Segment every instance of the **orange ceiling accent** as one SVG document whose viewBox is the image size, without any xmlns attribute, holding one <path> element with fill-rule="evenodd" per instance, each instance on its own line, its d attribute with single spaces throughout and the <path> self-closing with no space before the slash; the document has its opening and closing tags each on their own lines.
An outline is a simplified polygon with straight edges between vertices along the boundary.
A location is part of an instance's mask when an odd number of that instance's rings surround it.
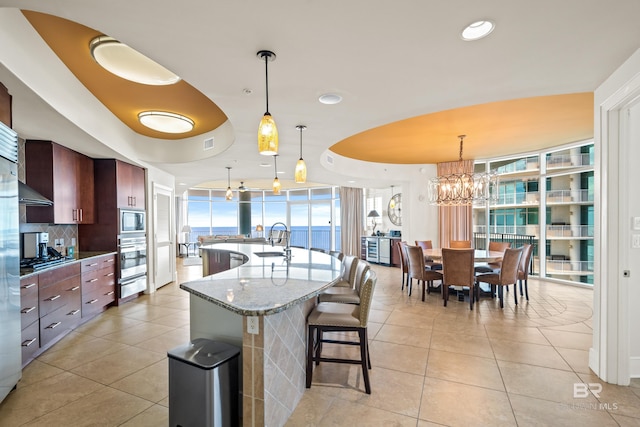
<svg viewBox="0 0 640 427">
<path fill-rule="evenodd" d="M 159 86 L 144 85 L 126 80 L 112 74 L 100 66 L 92 57 L 89 47 L 90 41 L 103 33 L 71 21 L 47 14 L 23 10 L 23 14 L 43 39 L 84 86 L 116 116 L 134 131 L 146 136 L 162 139 L 181 139 L 202 134 L 217 128 L 227 120 L 225 113 L 205 95 L 183 80 L 173 85 Z M 138 120 L 138 113 L 149 110 L 166 111 L 187 116 L 195 122 L 194 129 L 188 133 L 172 134 L 155 131 L 140 124 Z"/>
<path fill-rule="evenodd" d="M 365 131 L 345 139 L 333 145 L 330 149 L 339 155 L 365 161 L 396 164 L 413 164 L 434 163 L 459 160 L 459 142 L 458 135 L 465 134 L 463 159 L 467 160 L 489 158 L 540 150 L 572 142 L 593 138 L 593 92 L 571 94 L 535 97 L 488 103 L 438 112 L 399 121 Z"/>
</svg>

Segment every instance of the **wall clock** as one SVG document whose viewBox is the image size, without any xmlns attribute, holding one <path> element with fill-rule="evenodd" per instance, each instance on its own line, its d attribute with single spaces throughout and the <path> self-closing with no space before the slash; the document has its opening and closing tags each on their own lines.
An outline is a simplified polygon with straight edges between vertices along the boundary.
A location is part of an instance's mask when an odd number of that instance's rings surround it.
<svg viewBox="0 0 640 427">
<path fill-rule="evenodd" d="M 398 194 L 393 195 L 389 201 L 388 208 L 387 213 L 388 211 L 388 216 L 390 220 L 394 225 L 398 226 L 402 226 L 402 217 L 401 213 L 402 209 L 401 193 L 396 193 Z"/>
</svg>

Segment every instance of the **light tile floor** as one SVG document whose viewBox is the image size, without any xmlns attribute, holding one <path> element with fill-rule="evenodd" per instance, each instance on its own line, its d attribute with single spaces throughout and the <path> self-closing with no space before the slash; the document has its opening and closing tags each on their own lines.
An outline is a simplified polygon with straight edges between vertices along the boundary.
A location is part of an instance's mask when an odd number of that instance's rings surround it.
<svg viewBox="0 0 640 427">
<path fill-rule="evenodd" d="M 453 295 L 445 309 L 439 294 L 430 294 L 423 303 L 417 288 L 411 297 L 401 290 L 399 269 L 374 266 L 378 276 L 369 328 L 372 394 L 365 395 L 359 366 L 323 363 L 315 369 L 313 385 L 304 395 L 286 426 L 433 426 L 437 425 L 490 426 L 509 425 L 516 426 L 640 426 L 640 380 L 633 380 L 630 388 L 604 384 L 588 368 L 588 350 L 591 345 L 592 290 L 529 280 L 530 302 L 523 301 L 516 307 L 509 292 L 502 311 L 496 301 L 484 296 L 472 312 L 466 303 L 456 301 Z M 107 311 L 70 334 L 28 366 L 18 387 L 0 406 L 0 426 L 166 426 L 168 422 L 168 372 L 166 351 L 189 340 L 188 294 L 172 283 L 155 293 Z M 604 388 L 598 397 L 574 398 L 574 383 L 600 383 Z M 179 282 L 201 277 L 201 266 L 182 266 L 182 259 L 178 259 Z M 326 344 L 325 351 L 336 355 L 356 351 Z"/>
</svg>

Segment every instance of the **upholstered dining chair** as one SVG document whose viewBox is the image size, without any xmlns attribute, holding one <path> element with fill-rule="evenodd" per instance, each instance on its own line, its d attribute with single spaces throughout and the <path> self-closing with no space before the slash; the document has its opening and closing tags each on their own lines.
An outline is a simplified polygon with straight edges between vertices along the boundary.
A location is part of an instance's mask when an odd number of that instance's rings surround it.
<svg viewBox="0 0 640 427">
<path fill-rule="evenodd" d="M 371 367 L 368 343 L 367 329 L 371 304 L 377 278 L 373 270 L 368 270 L 360 290 L 360 305 L 324 302 L 319 304 L 312 310 L 307 319 L 308 331 L 306 378 L 306 389 L 311 387 L 314 362 L 317 366 L 322 362 L 357 364 L 361 365 L 366 394 L 371 394 L 371 389 L 368 371 Z M 322 356 L 322 343 L 358 345 L 360 349 L 360 360 L 326 357 Z M 324 338 L 324 332 L 357 332 L 359 341 L 352 341 Z"/>
<path fill-rule="evenodd" d="M 318 297 L 318 302 L 328 302 L 339 303 L 356 304 L 360 304 L 360 290 L 367 272 L 371 268 L 368 262 L 359 259 L 355 267 L 355 275 L 354 275 L 351 287 L 343 286 L 333 286 L 320 293 Z"/>
<path fill-rule="evenodd" d="M 501 267 L 502 262 L 492 262 L 485 265 L 476 266 L 475 269 L 476 274 L 483 273 L 498 272 Z M 488 250 L 494 252 L 500 252 L 504 253 L 505 250 L 511 247 L 511 242 L 502 242 L 490 241 L 489 244 Z"/>
<path fill-rule="evenodd" d="M 344 255 L 341 251 L 337 251 L 333 250 L 328 252 L 330 253 L 329 254 L 334 257 L 342 261 L 343 257 L 344 259 Z"/>
<path fill-rule="evenodd" d="M 479 287 L 479 282 L 487 283 L 492 286 L 492 292 L 494 286 L 498 287 L 498 294 L 500 302 L 500 307 L 504 308 L 503 288 L 510 285 L 514 284 L 514 300 L 516 305 L 518 304 L 517 297 L 517 292 L 515 288 L 515 285 L 518 279 L 518 272 L 523 249 L 521 247 L 516 249 L 507 249 L 504 254 L 502 263 L 502 267 L 499 273 L 490 273 L 478 275 L 475 279 Z"/>
<path fill-rule="evenodd" d="M 524 289 L 527 302 L 529 300 L 528 293 L 528 277 L 530 269 L 531 259 L 533 251 L 533 245 L 529 244 L 525 244 L 521 247 L 523 251 L 518 271 L 518 278 L 520 290 L 520 295 L 523 296 L 523 281 L 524 283 Z"/>
<path fill-rule="evenodd" d="M 354 280 L 357 262 L 361 261 L 356 256 L 348 255 L 343 258 L 342 262 L 342 266 L 341 275 L 338 281 L 333 286 L 346 287 L 353 287 Z"/>
<path fill-rule="evenodd" d="M 432 242 L 431 240 L 416 240 L 415 243 L 415 245 L 421 247 L 423 250 L 428 249 L 433 249 Z"/>
<path fill-rule="evenodd" d="M 423 251 L 433 249 L 432 241 L 430 240 L 417 240 L 416 239 L 415 244 L 423 249 Z M 425 258 L 426 266 L 432 270 L 442 270 L 442 265 L 443 264 L 434 262 L 433 259 L 429 258 Z"/>
<path fill-rule="evenodd" d="M 442 274 L 436 271 L 429 270 L 426 266 L 423 250 L 420 246 L 413 246 L 407 245 L 406 248 L 409 267 L 409 279 L 408 292 L 411 296 L 412 284 L 415 278 L 418 282 L 418 287 L 422 281 L 422 301 L 425 301 L 425 292 L 430 293 L 435 280 L 442 280 Z"/>
<path fill-rule="evenodd" d="M 469 240 L 451 240 L 449 243 L 449 248 L 464 249 L 473 247 L 471 245 L 471 241 Z"/>
<path fill-rule="evenodd" d="M 406 241 L 396 241 L 396 249 L 398 252 L 400 261 L 400 267 L 402 275 L 402 283 L 401 290 L 404 290 L 405 284 L 409 283 L 408 282 L 408 272 L 409 274 L 408 265 L 408 261 L 406 255 L 406 251 L 404 247 L 407 244 Z"/>
<path fill-rule="evenodd" d="M 449 294 L 449 286 L 461 286 L 469 288 L 470 309 L 472 310 L 476 297 L 474 264 L 475 258 L 474 253 L 474 249 L 468 248 L 461 249 L 443 248 L 442 251 L 443 276 L 442 285 L 442 295 L 444 302 L 446 308 Z"/>
</svg>

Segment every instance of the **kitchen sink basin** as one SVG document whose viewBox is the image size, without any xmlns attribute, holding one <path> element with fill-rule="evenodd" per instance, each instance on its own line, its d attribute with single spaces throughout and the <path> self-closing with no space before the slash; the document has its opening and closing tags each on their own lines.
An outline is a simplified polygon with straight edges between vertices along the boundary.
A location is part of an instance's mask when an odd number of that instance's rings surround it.
<svg viewBox="0 0 640 427">
<path fill-rule="evenodd" d="M 254 254 L 260 257 L 278 257 L 286 255 L 281 251 L 267 251 L 265 252 L 254 252 Z"/>
</svg>

